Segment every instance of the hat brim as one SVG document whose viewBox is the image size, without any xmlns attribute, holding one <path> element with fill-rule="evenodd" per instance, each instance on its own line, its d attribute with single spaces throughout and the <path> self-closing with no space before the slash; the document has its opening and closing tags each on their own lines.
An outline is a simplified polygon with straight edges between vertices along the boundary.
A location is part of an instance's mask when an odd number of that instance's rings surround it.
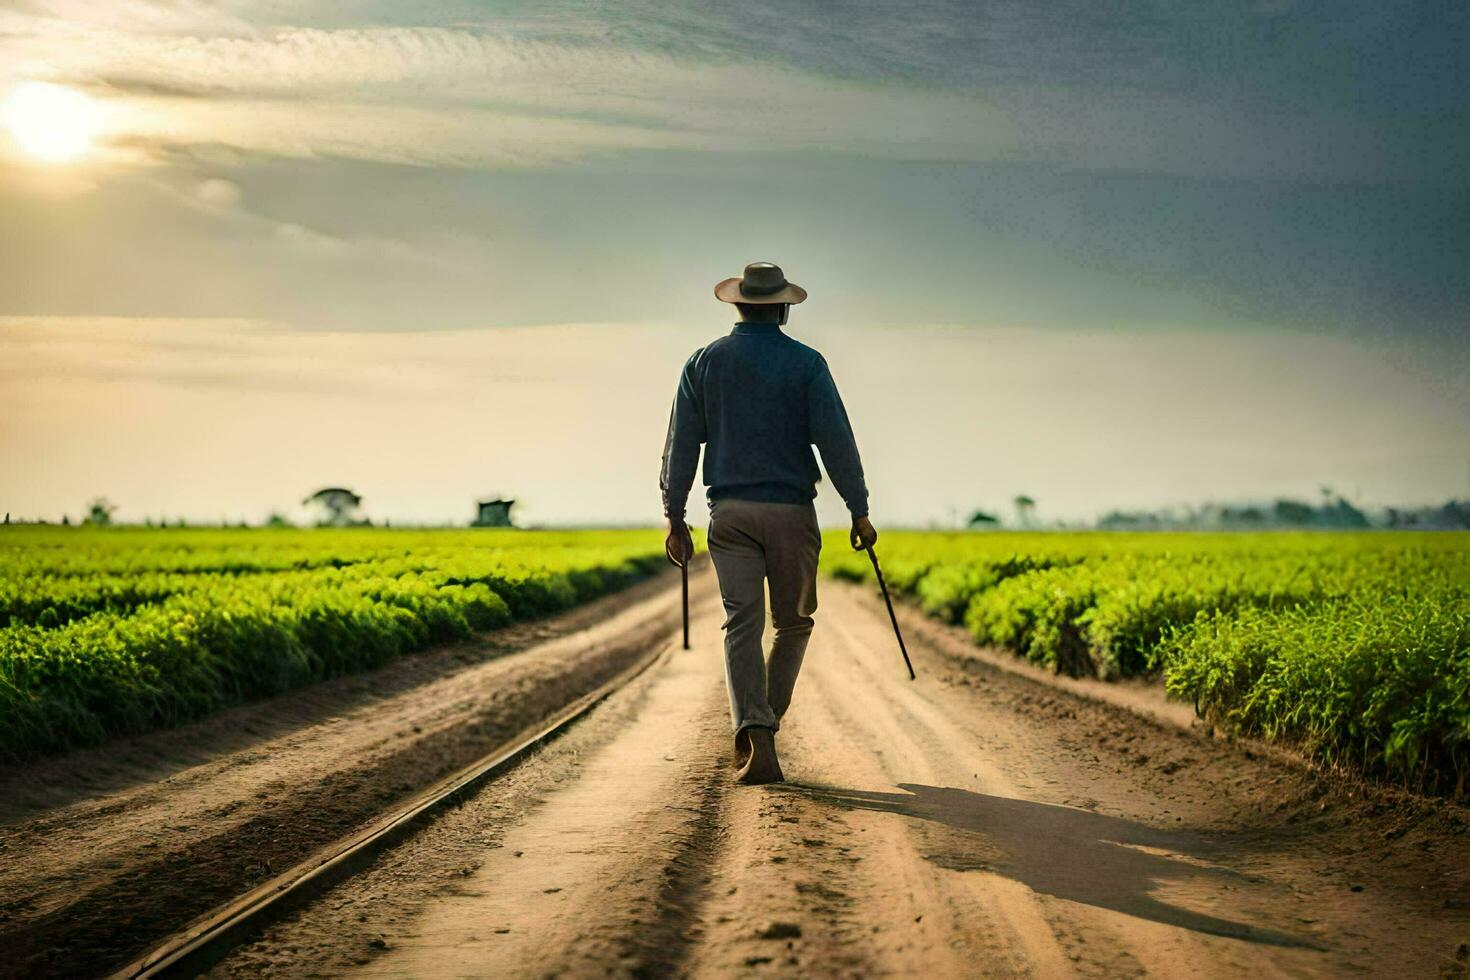
<svg viewBox="0 0 1470 980">
<path fill-rule="evenodd" d="M 778 292 L 758 295 L 746 295 L 741 290 L 741 277 L 734 277 L 722 281 L 715 286 L 714 293 L 717 299 L 727 303 L 766 304 L 799 304 L 807 298 L 807 293 L 801 286 L 788 282 L 784 288 Z"/>
</svg>

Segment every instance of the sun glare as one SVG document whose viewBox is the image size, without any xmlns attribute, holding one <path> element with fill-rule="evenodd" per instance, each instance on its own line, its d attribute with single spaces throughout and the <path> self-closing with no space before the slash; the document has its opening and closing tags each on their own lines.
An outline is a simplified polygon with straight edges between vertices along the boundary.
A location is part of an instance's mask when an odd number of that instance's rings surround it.
<svg viewBox="0 0 1470 980">
<path fill-rule="evenodd" d="M 76 160 L 91 150 L 98 126 L 99 113 L 96 101 L 73 89 L 49 83 L 32 81 L 20 84 L 9 93 L 0 109 L 0 118 L 15 140 L 28 154 L 48 162 L 58 163 Z"/>
</svg>

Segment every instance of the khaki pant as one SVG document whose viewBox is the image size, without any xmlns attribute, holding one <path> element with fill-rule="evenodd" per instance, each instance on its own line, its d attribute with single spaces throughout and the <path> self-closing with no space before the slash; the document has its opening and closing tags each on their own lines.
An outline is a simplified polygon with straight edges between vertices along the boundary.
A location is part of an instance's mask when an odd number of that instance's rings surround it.
<svg viewBox="0 0 1470 980">
<path fill-rule="evenodd" d="M 708 546 L 717 574 L 727 619 L 724 623 L 727 683 L 735 732 L 750 726 L 777 728 L 789 705 L 813 624 L 812 614 L 817 608 L 816 575 L 821 539 L 815 508 L 810 504 L 770 503 L 723 499 L 712 502 Z M 762 651 L 767 581 L 775 636 L 768 660 Z"/>
</svg>

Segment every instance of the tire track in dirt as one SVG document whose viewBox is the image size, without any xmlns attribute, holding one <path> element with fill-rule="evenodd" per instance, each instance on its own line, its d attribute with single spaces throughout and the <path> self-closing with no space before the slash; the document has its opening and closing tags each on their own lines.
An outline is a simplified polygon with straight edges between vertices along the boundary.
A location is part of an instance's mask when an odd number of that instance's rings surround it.
<svg viewBox="0 0 1470 980">
<path fill-rule="evenodd" d="M 343 894 L 337 907 L 311 909 L 229 960 L 221 972 L 383 976 L 721 976 L 752 973 L 786 976 L 1335 976 L 1391 968 L 1427 971 L 1454 948 L 1459 919 L 1417 917 L 1398 881 L 1375 880 L 1372 895 L 1352 891 L 1343 876 L 1365 877 L 1371 870 L 1297 813 L 1331 813 L 1330 800 L 1311 774 L 990 668 L 956 662 L 921 640 L 914 645 L 921 680 L 906 680 L 881 607 L 855 589 L 829 584 L 792 713 L 778 738 L 790 784 L 759 789 L 732 785 L 716 608 L 700 606 L 693 650 L 612 699 L 558 749 L 527 765 L 514 782 L 489 788 L 438 834 L 417 840 Z M 473 856 L 467 881 L 454 880 L 453 865 Z"/>
<path fill-rule="evenodd" d="M 1422 807 L 1414 825 L 1310 771 L 1049 688 L 1035 680 L 947 655 L 920 635 L 910 642 L 920 680 L 906 680 L 883 608 L 857 588 L 828 583 L 793 709 L 778 739 L 789 784 L 755 789 L 733 785 L 716 600 L 708 573 L 697 578 L 693 651 L 679 652 L 612 696 L 566 735 L 349 881 L 236 952 L 214 971 L 218 976 L 730 976 L 1004 976 L 1011 977 L 1436 975 L 1470 934 L 1466 881 L 1470 850 L 1460 808 Z"/>
<path fill-rule="evenodd" d="M 647 693 L 629 737 L 616 738 L 576 768 L 576 779 L 546 799 L 533 819 L 507 830 L 500 847 L 483 855 L 484 864 L 453 894 L 436 897 L 431 914 L 389 940 L 394 948 L 357 972 L 372 977 L 474 976 L 491 957 L 528 974 L 588 973 L 609 962 L 632 973 L 663 975 L 677 960 L 691 895 L 683 872 L 708 845 L 712 822 L 704 816 L 715 809 L 723 782 L 711 779 L 712 732 L 696 723 L 695 713 L 708 718 L 720 705 L 718 693 L 667 677 Z M 676 737 L 668 740 L 653 716 L 679 724 Z"/>
<path fill-rule="evenodd" d="M 590 974 L 609 969 L 630 976 L 666 976 L 677 969 L 710 881 L 709 862 L 719 843 L 723 799 L 730 784 L 720 763 L 728 738 L 722 678 L 707 648 L 677 652 L 608 699 L 560 739 L 328 896 L 271 928 L 217 966 L 212 975 L 236 977 L 352 974 L 379 977 Z M 692 611 L 703 636 L 713 633 L 719 614 L 707 595 Z"/>
<path fill-rule="evenodd" d="M 669 633 L 678 609 L 666 578 L 550 620 L 517 627 L 442 651 L 235 711 L 192 727 L 199 743 L 234 741 L 230 715 L 285 733 L 117 791 L 98 795 L 0 827 L 0 940 L 8 950 L 0 975 L 98 975 L 182 924 L 367 822 L 396 801 L 508 741 L 627 667 Z M 169 732 L 78 755 L 100 764 L 124 752 L 125 768 L 152 743 L 161 746 L 155 767 L 176 768 L 169 751 L 187 732 Z M 80 764 L 72 757 L 55 762 L 63 773 Z M 46 775 L 44 762 L 27 767 L 33 778 Z"/>
<path fill-rule="evenodd" d="M 1355 848 L 1329 833 L 1303 833 L 1290 819 L 1322 792 L 1305 769 L 1286 770 L 1243 749 L 1164 729 L 1121 711 L 1041 689 L 1023 678 L 984 669 L 954 676 L 952 664 L 923 644 L 929 683 L 905 684 L 882 609 L 852 588 L 831 588 L 825 595 L 827 645 L 812 660 L 811 680 L 832 693 L 818 698 L 847 717 L 845 746 L 866 746 L 880 773 L 878 787 L 830 793 L 834 802 L 902 815 L 923 858 L 970 893 L 974 910 L 1000 917 L 1011 959 L 989 962 L 982 975 L 1343 975 L 1375 962 L 1396 969 L 1415 963 L 1427 973 L 1469 933 L 1465 916 L 1426 908 L 1421 882 L 1436 873 L 1444 858 L 1420 862 L 1426 874 L 1403 882 L 1378 873 L 1372 856 L 1339 875 L 1323 873 L 1324 857 L 1345 864 Z M 821 715 L 802 715 L 803 737 L 823 744 L 821 782 L 830 786 L 841 771 L 829 749 L 835 738 L 806 726 Z M 976 915 L 965 915 L 952 934 L 962 938 L 975 928 Z M 798 691 L 798 704 L 808 704 L 815 691 Z"/>
</svg>

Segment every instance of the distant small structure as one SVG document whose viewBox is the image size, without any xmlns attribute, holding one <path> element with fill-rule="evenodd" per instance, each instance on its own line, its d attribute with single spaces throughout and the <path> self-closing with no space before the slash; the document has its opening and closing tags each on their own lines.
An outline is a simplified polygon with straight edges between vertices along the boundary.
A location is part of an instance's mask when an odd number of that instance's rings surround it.
<svg viewBox="0 0 1470 980">
<path fill-rule="evenodd" d="M 471 524 L 475 527 L 514 527 L 511 516 L 511 510 L 515 503 L 514 499 L 495 499 L 477 502 L 477 517 Z"/>
<path fill-rule="evenodd" d="M 361 523 L 356 516 L 356 510 L 363 498 L 348 489 L 339 487 L 329 487 L 318 490 L 303 501 L 303 505 L 317 508 L 322 516 L 318 522 L 318 526 L 345 527 Z"/>
</svg>

